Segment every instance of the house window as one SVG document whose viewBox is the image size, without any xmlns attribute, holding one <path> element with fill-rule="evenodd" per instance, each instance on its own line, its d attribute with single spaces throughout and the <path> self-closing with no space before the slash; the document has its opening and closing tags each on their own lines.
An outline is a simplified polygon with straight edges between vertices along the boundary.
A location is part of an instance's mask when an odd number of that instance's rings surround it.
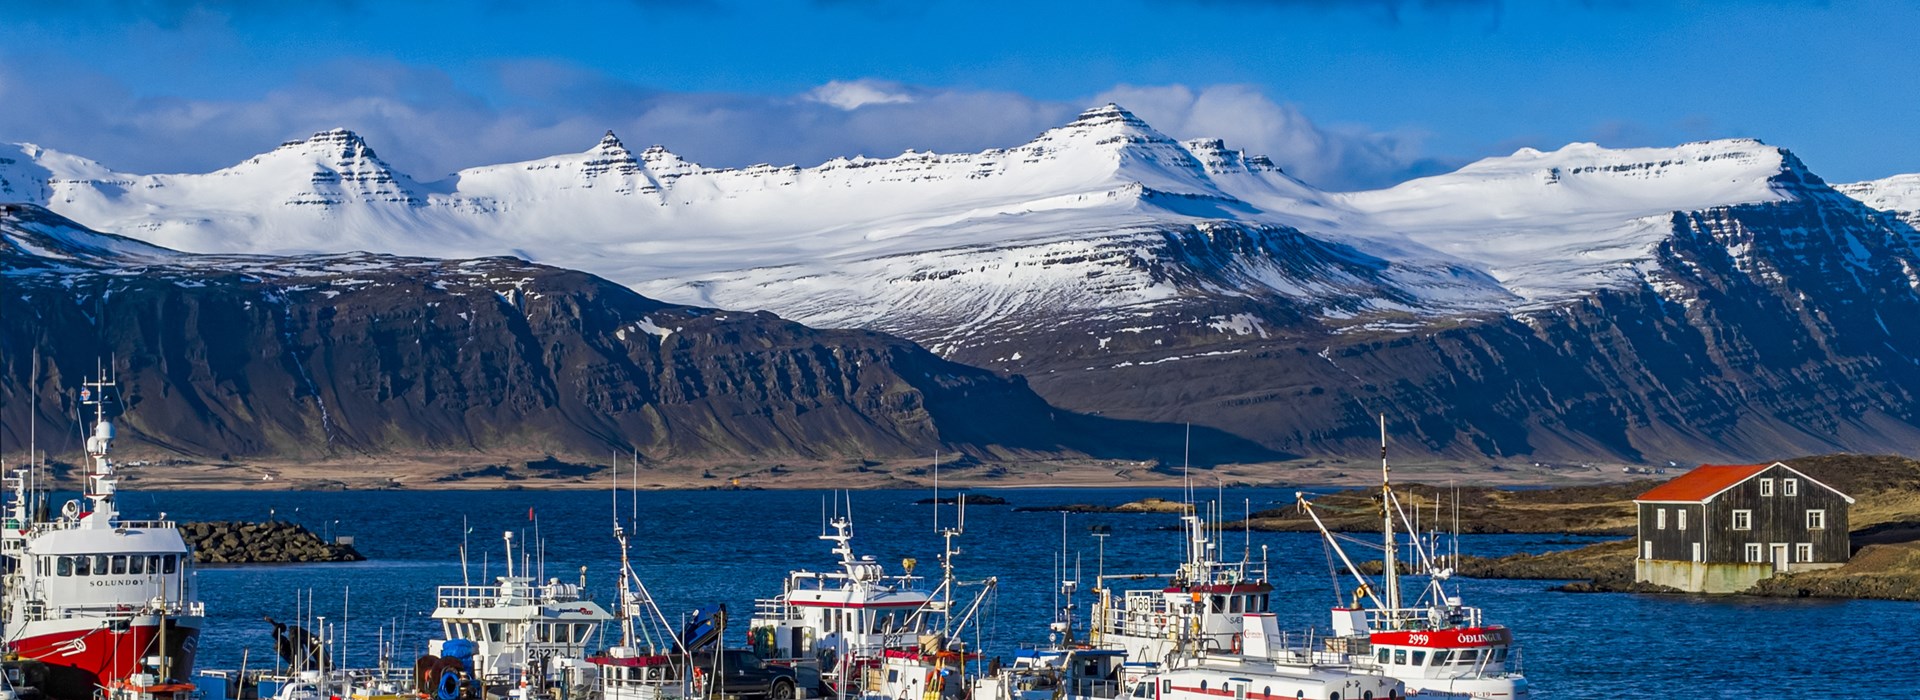
<svg viewBox="0 0 1920 700">
<path fill-rule="evenodd" d="M 1656 529 L 1664 530 L 1667 526 L 1667 512 L 1665 508 L 1656 508 Z"/>
<path fill-rule="evenodd" d="M 1683 508 L 1677 510 L 1676 521 L 1676 529 L 1685 531 L 1687 528 L 1687 511 Z"/>
<path fill-rule="evenodd" d="M 1643 541 L 1642 552 L 1642 559 L 1653 560 L 1653 541 Z"/>
<path fill-rule="evenodd" d="M 1785 478 L 1782 483 L 1782 492 L 1784 496 L 1791 497 L 1797 496 L 1798 488 L 1798 480 L 1795 478 Z"/>
<path fill-rule="evenodd" d="M 1813 561 L 1813 545 L 1810 543 L 1797 543 L 1795 549 L 1795 561 L 1805 563 Z"/>
<path fill-rule="evenodd" d="M 1760 491 L 1760 495 L 1764 497 L 1770 497 L 1774 495 L 1774 480 L 1770 478 L 1764 478 L 1759 481 Z"/>
<path fill-rule="evenodd" d="M 1824 509 L 1811 509 L 1806 512 L 1807 527 L 1811 530 L 1820 530 L 1826 528 L 1826 513 Z"/>
<path fill-rule="evenodd" d="M 1732 530 L 1751 530 L 1752 511 L 1743 509 L 1732 511 Z"/>
<path fill-rule="evenodd" d="M 1695 542 L 1691 544 L 1692 550 L 1692 561 L 1697 562 L 1704 562 L 1703 544 L 1699 542 Z"/>
<path fill-rule="evenodd" d="M 1749 543 L 1745 545 L 1745 563 L 1764 563 L 1764 549 L 1762 544 L 1758 543 Z"/>
</svg>

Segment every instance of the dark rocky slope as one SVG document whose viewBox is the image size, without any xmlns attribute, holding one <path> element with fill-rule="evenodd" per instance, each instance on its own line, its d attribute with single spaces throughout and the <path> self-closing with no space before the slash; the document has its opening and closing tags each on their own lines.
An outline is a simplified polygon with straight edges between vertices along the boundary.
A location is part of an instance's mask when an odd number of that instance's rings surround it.
<svg viewBox="0 0 1920 700">
<path fill-rule="evenodd" d="M 1474 460 L 1744 461 L 1834 451 L 1914 453 L 1920 442 L 1920 416 L 1913 401 L 1920 390 L 1920 330 L 1903 320 L 1920 316 L 1920 261 L 1909 224 L 1842 197 L 1792 160 L 1773 183 L 1795 199 L 1672 214 L 1669 234 L 1635 280 L 1553 308 L 1428 324 L 1418 331 L 1333 333 L 1302 323 L 1264 338 L 1227 339 L 1177 362 L 1023 366 L 1039 392 L 1057 405 L 1144 420 L 1188 419 L 1256 439 L 1271 448 L 1296 453 L 1365 456 L 1377 449 L 1376 414 L 1386 414 L 1397 454 Z M 1197 312 L 1184 321 L 1201 338 L 1206 314 Z"/>
<path fill-rule="evenodd" d="M 1179 454 L 1180 429 L 1057 412 L 1017 380 L 939 359 L 909 342 L 874 332 L 816 330 L 763 313 L 737 313 L 659 303 L 595 276 L 506 258 L 454 261 L 362 254 L 291 257 L 187 255 L 92 231 L 35 206 L 0 204 L 0 450 L 24 448 L 31 414 L 39 419 L 42 449 L 76 451 L 73 393 L 100 360 L 112 362 L 128 412 L 119 422 L 125 446 L 198 457 L 319 459 L 370 454 L 462 455 L 545 453 L 599 459 L 633 450 L 655 461 L 742 458 L 843 459 L 922 456 L 938 448 L 986 460 L 1084 456 L 1150 459 Z M 1209 459 L 1261 459 L 1276 456 L 1244 442 L 1206 432 L 1199 437 L 1221 447 Z"/>
</svg>

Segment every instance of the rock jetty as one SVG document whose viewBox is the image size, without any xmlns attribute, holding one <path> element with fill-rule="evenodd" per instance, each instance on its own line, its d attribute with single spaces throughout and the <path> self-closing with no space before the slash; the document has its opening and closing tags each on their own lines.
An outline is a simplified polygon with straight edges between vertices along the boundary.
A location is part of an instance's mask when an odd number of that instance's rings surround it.
<svg viewBox="0 0 1920 700">
<path fill-rule="evenodd" d="M 332 562 L 364 561 L 364 557 L 351 545 L 329 543 L 303 526 L 284 521 L 262 522 L 217 521 L 185 523 L 180 526 L 181 533 L 191 548 L 197 562 L 223 564 Z"/>
</svg>

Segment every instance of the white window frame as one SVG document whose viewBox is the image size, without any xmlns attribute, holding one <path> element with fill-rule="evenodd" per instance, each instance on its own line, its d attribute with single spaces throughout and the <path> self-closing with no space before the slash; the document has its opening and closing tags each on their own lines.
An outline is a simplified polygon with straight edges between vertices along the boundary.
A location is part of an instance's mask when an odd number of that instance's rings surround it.
<svg viewBox="0 0 1920 700">
<path fill-rule="evenodd" d="M 1825 509 L 1808 509 L 1806 512 L 1806 522 L 1808 530 L 1824 530 L 1827 526 Z"/>
<path fill-rule="evenodd" d="M 1813 545 L 1810 543 L 1797 543 L 1795 546 L 1794 555 L 1795 561 L 1802 563 L 1810 563 L 1813 559 Z"/>
<path fill-rule="evenodd" d="M 1782 480 L 1782 495 L 1788 497 L 1796 497 L 1798 494 L 1798 478 L 1786 478 Z"/>
<path fill-rule="evenodd" d="M 1752 511 L 1749 509 L 1737 509 L 1732 511 L 1732 518 L 1731 529 L 1739 531 L 1752 530 Z"/>
<path fill-rule="evenodd" d="M 1696 562 L 1704 562 L 1704 550 L 1703 543 L 1694 541 L 1691 545 L 1691 561 Z"/>
<path fill-rule="evenodd" d="M 1773 497 L 1775 492 L 1774 485 L 1774 479 L 1770 478 L 1763 478 L 1759 480 L 1760 492 L 1760 496 L 1765 497 Z"/>
<path fill-rule="evenodd" d="M 1663 507 L 1657 507 L 1655 511 L 1656 513 L 1656 529 L 1663 530 L 1667 529 L 1667 509 Z"/>
<path fill-rule="evenodd" d="M 1642 559 L 1649 560 L 1653 560 L 1653 543 L 1650 539 L 1642 542 Z"/>
<path fill-rule="evenodd" d="M 1765 547 L 1760 543 L 1746 543 L 1744 549 L 1745 563 L 1765 563 Z"/>
<path fill-rule="evenodd" d="M 1676 509 L 1677 513 L 1676 520 L 1676 529 L 1682 531 L 1687 530 L 1687 512 L 1684 507 L 1682 508 Z"/>
</svg>

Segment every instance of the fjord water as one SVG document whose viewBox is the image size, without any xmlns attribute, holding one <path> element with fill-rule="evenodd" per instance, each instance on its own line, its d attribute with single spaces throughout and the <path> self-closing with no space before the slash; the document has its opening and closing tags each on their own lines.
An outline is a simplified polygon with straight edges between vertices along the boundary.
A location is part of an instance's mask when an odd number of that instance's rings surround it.
<svg viewBox="0 0 1920 700">
<path fill-rule="evenodd" d="M 544 575 L 577 583 L 583 568 L 594 599 L 609 602 L 617 560 L 607 491 L 241 492 L 123 492 L 122 507 L 135 517 L 163 511 L 178 521 L 292 519 L 320 532 L 353 536 L 370 561 L 352 564 L 202 566 L 197 585 L 210 613 L 201 646 L 202 668 L 237 668 L 245 652 L 254 668 L 271 663 L 272 643 L 262 616 L 296 620 L 296 595 L 314 597 L 317 614 L 337 623 L 348 600 L 344 664 L 373 665 L 378 627 L 400 630 L 396 664 L 409 665 L 436 629 L 427 619 L 435 586 L 462 582 L 459 552 L 465 522 L 473 583 L 503 572 L 501 532 L 513 530 L 518 543 L 544 543 Z M 1466 599 L 1515 631 L 1525 668 L 1540 698 L 1623 697 L 1861 697 L 1920 686 L 1920 607 L 1912 603 L 1552 593 L 1548 582 L 1459 580 Z M 815 491 L 665 491 L 621 496 L 622 516 L 639 515 L 633 550 L 637 569 L 670 619 L 705 604 L 726 603 L 734 616 L 729 639 L 742 640 L 754 598 L 776 595 L 788 569 L 831 569 L 830 544 L 818 539 L 827 494 Z M 1010 506 L 970 506 L 956 567 L 962 579 L 998 577 L 998 590 L 984 606 L 978 637 L 989 653 L 1004 654 L 1020 645 L 1044 642 L 1054 603 L 1054 567 L 1064 539 L 1061 513 L 1013 513 Z M 1274 607 L 1285 628 L 1327 627 L 1326 609 L 1354 586 L 1328 576 L 1328 555 L 1315 534 L 1228 532 L 1221 543 L 1229 559 L 1267 557 L 1275 586 Z M 1174 515 L 1076 514 L 1065 516 L 1064 544 L 1079 566 L 1082 591 L 1090 589 L 1101 545 L 1088 526 L 1106 525 L 1105 569 L 1109 574 L 1169 572 L 1182 556 Z M 872 555 L 896 573 L 903 557 L 917 558 L 920 575 L 938 576 L 933 507 L 912 505 L 928 491 L 864 491 L 852 493 L 856 553 Z M 991 491 L 1018 506 L 1069 503 L 1115 504 L 1149 496 L 1179 498 L 1178 489 L 1020 489 Z M 1573 546 L 1589 537 L 1490 535 L 1461 537 L 1464 553 L 1490 555 Z M 1223 492 L 1228 514 L 1292 502 L 1291 490 L 1237 489 Z M 945 506 L 939 516 L 950 527 L 954 509 Z"/>
</svg>

